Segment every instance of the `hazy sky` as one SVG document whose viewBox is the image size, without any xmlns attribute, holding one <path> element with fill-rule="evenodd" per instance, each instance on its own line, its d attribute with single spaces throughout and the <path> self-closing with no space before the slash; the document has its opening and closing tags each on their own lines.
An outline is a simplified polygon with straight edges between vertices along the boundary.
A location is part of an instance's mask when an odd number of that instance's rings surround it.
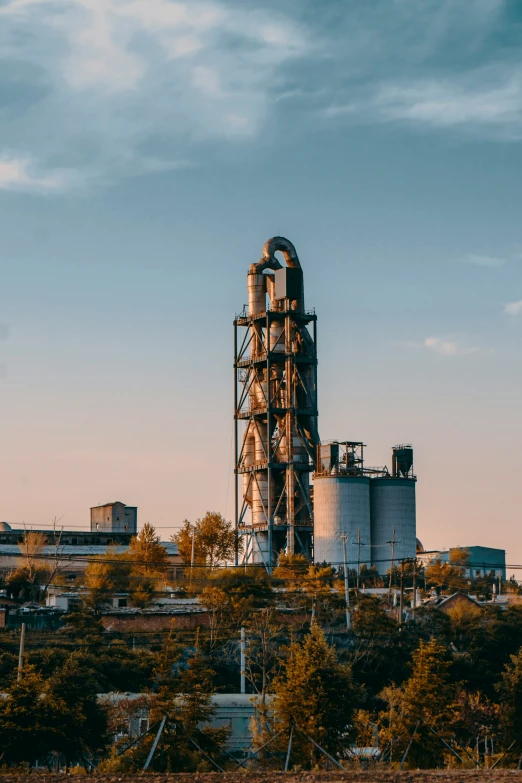
<svg viewBox="0 0 522 783">
<path fill-rule="evenodd" d="M 498 0 L 249 0 L 176 3 L 169 0 L 0 0 L 0 290 L 1 518 L 13 524 L 47 524 L 56 516 L 67 526 L 88 526 L 89 505 L 117 500 L 139 506 L 139 522 L 152 521 L 166 537 L 181 522 L 215 508 L 232 517 L 232 320 L 246 299 L 246 272 L 270 236 L 281 233 L 295 243 L 304 269 L 306 304 L 318 313 L 320 430 L 323 438 L 364 439 L 369 465 L 389 464 L 392 443 L 413 442 L 418 479 L 418 534 L 427 548 L 481 544 L 507 548 L 509 563 L 522 563 L 522 360 L 522 13 L 517 3 Z"/>
</svg>

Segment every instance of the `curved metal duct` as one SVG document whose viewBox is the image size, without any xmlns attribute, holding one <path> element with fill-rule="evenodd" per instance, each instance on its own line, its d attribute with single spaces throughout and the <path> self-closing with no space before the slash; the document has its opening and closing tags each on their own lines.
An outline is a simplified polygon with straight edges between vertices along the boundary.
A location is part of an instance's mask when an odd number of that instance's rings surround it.
<svg viewBox="0 0 522 783">
<path fill-rule="evenodd" d="M 277 251 L 282 252 L 288 267 L 301 269 L 301 265 L 294 245 L 287 239 L 283 237 L 273 237 L 266 242 L 263 248 L 261 260 L 256 264 L 251 264 L 251 272 L 260 273 L 268 268 L 276 270 L 282 268 L 281 264 L 274 255 Z"/>
</svg>

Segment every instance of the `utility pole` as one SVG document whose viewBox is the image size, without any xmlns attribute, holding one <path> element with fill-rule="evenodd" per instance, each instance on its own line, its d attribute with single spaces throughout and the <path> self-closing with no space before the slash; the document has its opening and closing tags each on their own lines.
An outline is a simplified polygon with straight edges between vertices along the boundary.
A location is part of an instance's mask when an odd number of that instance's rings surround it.
<svg viewBox="0 0 522 783">
<path fill-rule="evenodd" d="M 245 628 L 241 626 L 240 645 L 240 691 L 242 694 L 246 693 L 246 677 L 245 673 L 246 665 L 246 639 Z"/>
<path fill-rule="evenodd" d="M 359 592 L 360 580 L 360 557 L 361 539 L 360 528 L 358 528 L 358 535 L 357 539 L 358 549 L 357 572 L 357 593 Z"/>
<path fill-rule="evenodd" d="M 190 579 L 190 583 L 192 583 L 194 563 L 195 557 L 195 526 L 192 526 L 192 530 L 191 553 L 191 566 Z"/>
<path fill-rule="evenodd" d="M 348 569 L 347 554 L 347 541 L 349 540 L 349 536 L 343 530 L 341 536 L 343 543 L 344 567 L 345 602 L 346 608 L 346 624 L 347 630 L 351 630 L 351 619 L 350 611 L 349 590 Z"/>
<path fill-rule="evenodd" d="M 400 591 L 399 614 L 399 627 L 401 630 L 403 623 L 403 596 L 404 574 L 404 564 L 401 560 L 400 569 Z"/>
<path fill-rule="evenodd" d="M 25 635 L 26 629 L 26 624 L 22 622 L 21 629 L 20 643 L 19 654 L 18 671 L 17 676 L 17 680 L 20 681 L 22 676 L 23 665 L 24 657 Z"/>
<path fill-rule="evenodd" d="M 416 608 L 417 604 L 416 590 L 417 588 L 417 573 L 416 568 L 417 562 L 415 557 L 413 564 L 413 591 L 412 612 L 412 616 L 415 621 Z"/>
<path fill-rule="evenodd" d="M 389 589 L 389 597 L 391 596 L 392 584 L 393 570 L 394 564 L 395 542 L 395 525 L 393 528 L 391 541 L 385 543 L 391 544 L 391 564 L 390 568 Z"/>
</svg>

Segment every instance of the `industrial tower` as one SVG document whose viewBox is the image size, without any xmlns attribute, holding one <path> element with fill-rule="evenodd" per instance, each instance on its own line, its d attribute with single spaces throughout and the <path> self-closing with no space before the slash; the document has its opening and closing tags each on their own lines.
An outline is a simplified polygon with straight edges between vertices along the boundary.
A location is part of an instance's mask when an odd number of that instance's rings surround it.
<svg viewBox="0 0 522 783">
<path fill-rule="evenodd" d="M 262 563 L 270 570 L 282 550 L 290 554 L 301 552 L 312 557 L 313 513 L 310 492 L 310 472 L 314 470 L 318 443 L 316 312 L 305 310 L 302 269 L 294 246 L 286 238 L 274 237 L 265 244 L 261 261 L 250 266 L 248 276 L 248 303 L 234 321 L 235 521 L 237 534 L 243 537 L 245 563 Z M 274 255 L 278 251 L 282 253 L 287 266 L 282 265 Z"/>
</svg>

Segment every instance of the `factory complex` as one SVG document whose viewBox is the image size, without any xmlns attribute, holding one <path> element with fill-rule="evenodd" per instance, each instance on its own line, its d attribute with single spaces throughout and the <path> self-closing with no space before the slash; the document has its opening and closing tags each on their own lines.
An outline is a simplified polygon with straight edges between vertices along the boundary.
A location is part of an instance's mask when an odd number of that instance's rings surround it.
<svg viewBox="0 0 522 783">
<path fill-rule="evenodd" d="M 250 266 L 247 278 L 248 303 L 234 321 L 236 528 L 244 543 L 245 562 L 261 563 L 271 570 L 282 551 L 289 555 L 301 553 L 318 563 L 325 562 L 338 567 L 373 566 L 381 573 L 386 573 L 393 564 L 416 555 L 416 477 L 413 470 L 413 450 L 411 445 L 397 445 L 392 450 L 391 468 L 367 468 L 364 463 L 364 443 L 352 441 L 321 442 L 318 429 L 317 346 L 317 315 L 305 306 L 303 273 L 295 247 L 286 238 L 274 237 L 265 244 L 261 260 Z M 277 251 L 282 254 L 287 266 L 282 265 L 276 256 Z"/>
<path fill-rule="evenodd" d="M 416 510 L 416 482 L 413 446 L 407 442 L 391 447 L 389 467 L 369 467 L 365 462 L 365 443 L 357 440 L 321 441 L 319 433 L 317 314 L 305 305 L 303 270 L 294 245 L 282 236 L 267 240 L 260 260 L 250 265 L 247 276 L 247 302 L 234 320 L 234 333 L 235 533 L 242 546 L 237 547 L 235 565 L 259 565 L 271 572 L 282 554 L 290 556 L 300 554 L 312 562 L 332 565 L 337 571 L 371 569 L 382 576 L 401 563 L 417 558 L 424 567 L 434 561 L 449 562 L 450 552 L 425 550 L 417 537 Z M 72 580 L 84 571 L 90 559 L 105 553 L 109 545 L 125 553 L 138 530 L 138 508 L 119 501 L 90 508 L 90 530 L 42 530 L 46 545 L 40 557 L 60 558 L 65 576 Z M 506 579 L 505 550 L 474 546 L 465 548 L 469 551 L 469 578 L 490 574 Z M 7 522 L 0 523 L 0 575 L 6 576 L 23 561 L 24 529 L 13 529 Z M 163 542 L 169 561 L 168 579 L 183 579 L 184 564 L 175 543 Z"/>
</svg>

